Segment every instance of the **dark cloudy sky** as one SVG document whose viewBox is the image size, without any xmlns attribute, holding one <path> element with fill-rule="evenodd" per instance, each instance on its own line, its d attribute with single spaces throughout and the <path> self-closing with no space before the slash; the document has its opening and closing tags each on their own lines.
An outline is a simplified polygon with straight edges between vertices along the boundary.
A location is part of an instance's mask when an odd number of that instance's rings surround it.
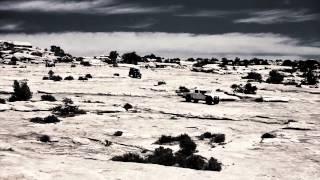
<svg viewBox="0 0 320 180">
<path fill-rule="evenodd" d="M 155 52 L 165 56 L 234 56 L 295 57 L 319 57 L 320 53 L 320 0 L 314 0 L 22 0 L 21 0 L 0 0 L 0 39 L 26 40 L 40 46 L 48 46 L 52 44 L 60 45 L 72 53 L 83 55 L 103 54 L 107 51 L 114 49 L 122 52 L 134 50 L 141 53 Z"/>
</svg>

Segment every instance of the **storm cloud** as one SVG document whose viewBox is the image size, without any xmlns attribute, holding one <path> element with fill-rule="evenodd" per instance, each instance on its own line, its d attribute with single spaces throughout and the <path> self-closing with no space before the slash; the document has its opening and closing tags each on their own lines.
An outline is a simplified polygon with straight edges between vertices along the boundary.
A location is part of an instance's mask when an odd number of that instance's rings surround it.
<svg viewBox="0 0 320 180">
<path fill-rule="evenodd" d="M 297 57 L 310 55 L 317 56 L 320 39 L 320 1 L 316 0 L 303 1 L 299 0 L 243 0 L 239 1 L 229 0 L 205 0 L 201 1 L 183 0 L 165 0 L 161 1 L 151 0 L 60 0 L 53 1 L 48 0 L 5 0 L 0 2 L 0 32 L 1 38 L 17 38 L 34 40 L 30 37 L 40 37 L 51 41 L 46 44 L 61 44 L 76 53 L 78 47 L 84 46 L 79 39 L 84 39 L 92 44 L 104 46 L 106 48 L 95 46 L 96 53 L 101 53 L 103 49 L 112 49 L 100 40 L 108 41 L 119 45 L 113 48 L 125 51 L 136 48 L 150 52 L 153 50 L 163 54 L 172 55 L 200 55 L 204 56 L 232 54 L 237 55 L 262 55 L 267 56 L 271 55 L 286 56 L 291 54 Z M 269 40 L 274 39 L 272 43 L 268 41 L 255 41 L 259 39 Z M 62 43 L 55 41 L 54 37 L 61 38 Z M 281 47 L 284 51 L 280 52 L 273 50 Z M 95 49 L 91 49 L 87 54 L 93 54 Z M 151 44 L 151 48 L 138 48 L 146 46 Z M 188 47 L 179 43 L 185 43 L 191 45 Z M 142 38 L 143 45 L 137 41 Z M 283 38 L 287 41 L 276 42 Z M 71 37 L 63 40 L 62 36 Z M 77 46 L 74 42 L 80 42 Z M 45 42 L 34 42 L 41 44 Z M 69 44 L 74 45 L 73 49 Z"/>
</svg>

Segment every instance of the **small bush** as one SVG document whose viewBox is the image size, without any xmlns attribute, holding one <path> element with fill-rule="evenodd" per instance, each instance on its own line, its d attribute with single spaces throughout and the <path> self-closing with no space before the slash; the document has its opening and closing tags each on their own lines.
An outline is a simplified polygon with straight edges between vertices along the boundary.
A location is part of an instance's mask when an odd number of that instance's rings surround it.
<svg viewBox="0 0 320 180">
<path fill-rule="evenodd" d="M 32 92 L 30 90 L 29 85 L 28 87 L 27 82 L 22 82 L 20 83 L 16 80 L 15 80 L 13 85 L 14 91 L 10 98 L 9 99 L 10 102 L 19 101 L 26 101 L 32 98 Z"/>
<path fill-rule="evenodd" d="M 41 98 L 42 101 L 48 101 L 52 102 L 56 101 L 55 97 L 49 94 L 45 94 L 47 95 L 42 95 Z"/>
<path fill-rule="evenodd" d="M 118 73 L 114 73 L 113 76 L 120 76 L 120 74 Z"/>
<path fill-rule="evenodd" d="M 61 81 L 62 79 L 62 77 L 58 75 L 55 75 L 51 77 L 50 80 L 57 81 Z"/>
<path fill-rule="evenodd" d="M 145 162 L 144 158 L 139 155 L 140 154 L 132 153 L 126 153 L 126 154 L 119 156 L 115 156 L 110 160 L 114 161 L 129 162 L 143 163 Z"/>
<path fill-rule="evenodd" d="M 212 157 L 211 157 L 208 162 L 208 164 L 205 170 L 217 171 L 221 171 L 222 169 L 222 163 L 218 162 L 218 160 Z"/>
<path fill-rule="evenodd" d="M 179 89 L 180 92 L 190 92 L 190 90 L 184 86 L 180 86 Z"/>
<path fill-rule="evenodd" d="M 87 80 L 88 80 L 88 78 L 80 76 L 78 79 L 79 80 L 84 80 L 82 81 Z"/>
<path fill-rule="evenodd" d="M 1 98 L 0 99 L 0 104 L 6 104 L 6 100 Z"/>
<path fill-rule="evenodd" d="M 207 139 L 211 139 L 211 142 L 216 143 L 221 143 L 225 141 L 225 134 L 218 133 L 214 133 L 206 132 L 201 135 L 199 137 L 200 140 Z"/>
<path fill-rule="evenodd" d="M 205 158 L 199 155 L 191 155 L 189 156 L 182 161 L 184 162 L 181 162 L 180 166 L 186 168 L 194 169 L 199 170 L 205 170 L 207 166 L 207 163 Z"/>
<path fill-rule="evenodd" d="M 241 78 L 246 79 L 252 79 L 256 81 L 261 82 L 262 81 L 262 77 L 261 74 L 254 72 L 249 72 L 247 76 Z"/>
<path fill-rule="evenodd" d="M 128 111 L 128 110 L 133 108 L 133 106 L 131 104 L 127 103 L 122 107 L 127 111 Z"/>
<path fill-rule="evenodd" d="M 45 76 L 41 79 L 44 80 L 49 80 L 49 77 Z"/>
<path fill-rule="evenodd" d="M 267 83 L 276 84 L 281 84 L 284 79 L 284 75 L 280 73 L 276 70 L 273 70 L 269 72 L 269 77 L 266 81 Z"/>
<path fill-rule="evenodd" d="M 221 143 L 225 142 L 225 134 L 212 134 L 211 142 L 217 143 Z"/>
<path fill-rule="evenodd" d="M 57 123 L 61 121 L 56 117 L 53 115 L 49 116 L 48 116 L 44 118 L 37 117 L 33 118 L 30 119 L 30 122 L 43 124 L 52 123 Z"/>
<path fill-rule="evenodd" d="M 90 79 L 88 78 L 93 78 L 91 74 L 87 74 L 86 73 L 85 78 Z"/>
<path fill-rule="evenodd" d="M 72 68 L 76 67 L 76 65 L 74 64 L 72 64 L 71 67 Z"/>
<path fill-rule="evenodd" d="M 54 74 L 54 73 L 51 69 L 48 73 L 49 77 L 51 78 Z"/>
<path fill-rule="evenodd" d="M 180 146 L 180 148 L 179 152 L 183 154 L 188 156 L 189 155 L 193 154 L 195 151 L 197 146 L 193 140 L 188 136 L 190 138 L 184 138 L 180 140 L 179 148 Z"/>
<path fill-rule="evenodd" d="M 179 142 L 184 139 L 192 139 L 186 134 L 182 134 L 180 135 L 175 137 L 171 136 L 163 135 L 154 143 L 157 144 L 161 144 L 159 145 L 167 144 L 175 142 Z"/>
<path fill-rule="evenodd" d="M 44 142 L 51 142 L 51 140 L 50 136 L 46 135 L 42 135 L 39 137 L 39 141 Z"/>
<path fill-rule="evenodd" d="M 48 116 L 44 118 L 44 123 L 56 123 L 61 121 L 56 117 L 57 116 L 52 115 L 50 116 Z"/>
<path fill-rule="evenodd" d="M 261 137 L 262 139 L 267 138 L 276 138 L 276 135 L 273 133 L 264 133 Z"/>
<path fill-rule="evenodd" d="M 121 131 L 117 131 L 112 135 L 117 136 L 122 136 L 123 132 Z"/>
<path fill-rule="evenodd" d="M 148 159 L 147 159 L 149 163 L 157 164 L 161 165 L 170 166 L 174 165 L 176 162 L 174 155 L 171 149 L 169 148 L 165 148 L 161 146 L 159 148 L 155 149 L 154 153 L 152 155 L 148 156 Z"/>
<path fill-rule="evenodd" d="M 167 84 L 166 83 L 165 81 L 159 81 L 158 84 L 158 86 L 163 85 Z"/>
<path fill-rule="evenodd" d="M 81 61 L 80 64 L 84 66 L 91 66 L 90 62 L 86 61 Z"/>
<path fill-rule="evenodd" d="M 303 79 L 302 84 L 307 85 L 316 85 L 319 81 L 318 82 L 319 77 L 311 70 L 309 69 L 307 72 L 303 73 L 302 77 L 304 77 L 304 81 Z"/>
<path fill-rule="evenodd" d="M 73 76 L 68 76 L 63 79 L 65 80 L 74 80 Z"/>
</svg>

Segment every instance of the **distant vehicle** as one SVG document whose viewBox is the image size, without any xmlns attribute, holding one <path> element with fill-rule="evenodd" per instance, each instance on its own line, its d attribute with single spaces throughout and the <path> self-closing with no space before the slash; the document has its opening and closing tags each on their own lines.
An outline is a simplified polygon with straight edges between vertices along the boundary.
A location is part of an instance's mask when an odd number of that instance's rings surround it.
<svg viewBox="0 0 320 180">
<path fill-rule="evenodd" d="M 129 71 L 129 77 L 136 78 L 142 79 L 141 78 L 142 76 L 139 69 L 131 67 Z"/>
<path fill-rule="evenodd" d="M 200 100 L 201 101 L 205 101 L 207 105 L 215 104 L 219 104 L 220 99 L 218 98 L 220 97 L 215 95 L 211 92 L 213 91 L 205 90 L 200 90 L 194 89 L 196 90 L 192 90 L 189 92 L 183 93 L 183 95 L 182 96 L 187 100 L 185 101 L 190 102 L 192 101 L 196 103 Z"/>
</svg>

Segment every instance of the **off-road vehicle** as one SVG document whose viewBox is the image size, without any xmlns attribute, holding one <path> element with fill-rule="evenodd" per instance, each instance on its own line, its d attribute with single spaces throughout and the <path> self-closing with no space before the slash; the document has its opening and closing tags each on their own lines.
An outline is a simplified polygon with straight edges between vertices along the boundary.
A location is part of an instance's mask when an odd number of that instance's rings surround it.
<svg viewBox="0 0 320 180">
<path fill-rule="evenodd" d="M 192 101 L 196 103 L 200 100 L 200 101 L 204 101 L 209 105 L 214 104 L 218 104 L 220 100 L 219 97 L 219 96 L 213 94 L 212 91 L 206 90 L 202 90 L 194 89 L 196 90 L 192 90 L 189 92 L 184 93 L 183 96 L 186 100 L 187 102 L 191 102 Z"/>
</svg>

